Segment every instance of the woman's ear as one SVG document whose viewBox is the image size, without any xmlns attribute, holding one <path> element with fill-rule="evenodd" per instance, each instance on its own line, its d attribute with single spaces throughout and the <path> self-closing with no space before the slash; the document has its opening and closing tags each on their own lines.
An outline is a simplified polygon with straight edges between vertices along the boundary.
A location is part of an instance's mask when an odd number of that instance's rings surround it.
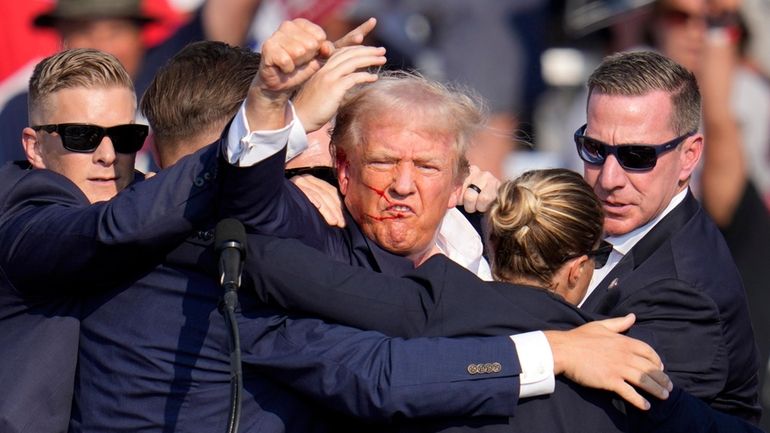
<svg viewBox="0 0 770 433">
<path fill-rule="evenodd" d="M 581 284 L 583 274 L 588 271 L 586 267 L 590 265 L 590 261 L 587 255 L 583 255 L 581 256 L 570 260 L 567 264 L 569 270 L 568 279 L 568 290 L 573 290 L 579 288 Z"/>
</svg>

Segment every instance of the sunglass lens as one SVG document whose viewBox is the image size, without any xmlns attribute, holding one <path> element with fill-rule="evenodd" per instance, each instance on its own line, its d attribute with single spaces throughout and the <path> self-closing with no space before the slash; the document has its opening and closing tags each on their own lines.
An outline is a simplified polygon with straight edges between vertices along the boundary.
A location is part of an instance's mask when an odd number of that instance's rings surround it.
<svg viewBox="0 0 770 433">
<path fill-rule="evenodd" d="M 595 269 L 599 269 L 603 267 L 607 263 L 609 256 L 611 253 L 613 248 L 611 244 L 603 242 L 601 246 L 597 249 L 593 255 Z"/>
<path fill-rule="evenodd" d="M 146 125 L 130 124 L 114 126 L 108 130 L 108 134 L 112 141 L 116 152 L 123 153 L 135 153 L 141 149 L 148 132 Z"/>
<path fill-rule="evenodd" d="M 594 263 L 595 269 L 599 269 L 605 266 L 606 263 L 609 257 L 611 250 L 604 252 L 602 252 L 594 256 Z"/>
<path fill-rule="evenodd" d="M 602 144 L 588 137 L 580 137 L 579 141 L 580 155 L 584 161 L 593 164 L 602 164 L 605 159 L 605 153 Z"/>
<path fill-rule="evenodd" d="M 654 148 L 647 146 L 635 146 L 620 146 L 617 150 L 618 159 L 622 166 L 628 169 L 637 170 L 644 170 L 652 168 L 656 165 L 657 156 Z"/>
<path fill-rule="evenodd" d="M 67 125 L 61 132 L 62 142 L 63 146 L 67 149 L 74 152 L 91 152 L 97 147 L 103 136 L 100 128 L 92 125 Z"/>
</svg>

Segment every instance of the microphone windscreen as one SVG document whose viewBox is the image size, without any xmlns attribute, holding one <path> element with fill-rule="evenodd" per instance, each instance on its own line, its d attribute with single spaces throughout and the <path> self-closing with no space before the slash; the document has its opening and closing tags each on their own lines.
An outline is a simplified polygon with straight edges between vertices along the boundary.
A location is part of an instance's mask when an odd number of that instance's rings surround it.
<svg viewBox="0 0 770 433">
<path fill-rule="evenodd" d="M 243 224 L 238 220 L 234 218 L 227 218 L 220 221 L 215 228 L 215 246 L 218 252 L 228 246 L 234 246 L 228 243 L 234 242 L 238 243 L 237 249 L 238 248 L 243 251 L 243 247 L 246 243 L 246 233 Z"/>
</svg>

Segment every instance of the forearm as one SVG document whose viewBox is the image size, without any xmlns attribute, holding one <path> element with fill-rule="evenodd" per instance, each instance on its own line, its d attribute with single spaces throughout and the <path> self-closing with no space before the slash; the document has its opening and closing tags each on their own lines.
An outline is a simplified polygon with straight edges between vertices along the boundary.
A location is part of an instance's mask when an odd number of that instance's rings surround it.
<svg viewBox="0 0 770 433">
<path fill-rule="evenodd" d="M 127 253 L 152 252 L 179 242 L 200 222 L 212 217 L 218 188 L 214 180 L 219 162 L 217 147 L 207 147 L 148 180 L 133 184 L 109 201 L 90 204 L 76 186 L 60 175 L 46 170 L 34 170 L 28 173 L 7 196 L 6 210 L 0 219 L 0 242 L 7 246 L 0 254 L 0 265 L 17 287 L 52 287 L 103 275 L 127 267 L 121 260 L 112 260 L 112 254 L 125 259 Z"/>
<path fill-rule="evenodd" d="M 430 282 L 422 280 L 423 285 L 411 279 L 388 276 L 345 263 L 333 261 L 330 257 L 295 240 L 250 235 L 245 278 L 264 302 L 271 302 L 290 310 L 302 312 L 347 325 L 382 332 L 388 335 L 406 337 L 423 335 L 433 309 L 434 294 Z M 311 263 L 315 265 L 298 267 L 296 263 Z"/>
<path fill-rule="evenodd" d="M 274 378 L 334 409 L 359 417 L 378 420 L 408 417 L 475 415 L 512 416 L 518 399 L 518 376 L 520 371 L 514 347 L 506 337 L 455 339 L 423 339 L 407 340 L 386 338 L 380 334 L 331 325 L 310 319 L 286 319 L 251 344 L 244 340 L 244 362 L 261 369 Z M 499 371 L 480 374 L 469 374 L 468 365 L 499 363 Z"/>
<path fill-rule="evenodd" d="M 717 224 L 723 227 L 729 224 L 745 187 L 747 175 L 741 131 L 732 107 L 732 92 L 738 60 L 738 50 L 737 43 L 724 36 L 728 34 L 728 28 L 717 28 L 709 31 L 704 50 L 702 70 L 698 77 L 703 99 L 703 123 L 706 142 L 704 148 L 704 168 L 702 174 L 702 186 L 704 206 Z"/>
<path fill-rule="evenodd" d="M 203 3 L 202 19 L 206 38 L 210 40 L 222 41 L 234 46 L 241 46 L 245 44 L 249 29 L 262 0 L 208 0 Z"/>
</svg>

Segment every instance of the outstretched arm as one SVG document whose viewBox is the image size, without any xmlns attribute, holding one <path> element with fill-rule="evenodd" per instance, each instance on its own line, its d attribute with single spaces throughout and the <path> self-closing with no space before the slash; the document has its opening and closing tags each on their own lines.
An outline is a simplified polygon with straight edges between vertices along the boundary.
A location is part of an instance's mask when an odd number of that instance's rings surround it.
<svg viewBox="0 0 770 433">
<path fill-rule="evenodd" d="M 241 330 L 244 364 L 264 371 L 266 375 L 333 408 L 358 417 L 376 420 L 397 420 L 409 417 L 476 415 L 510 416 L 514 413 L 518 398 L 520 368 L 514 345 L 505 337 L 467 338 L 462 339 L 426 338 L 407 340 L 386 337 L 381 334 L 328 324 L 312 319 L 295 319 L 278 316 L 263 316 L 264 311 L 238 322 Z M 489 364 L 490 368 L 481 373 L 468 367 Z"/>
<path fill-rule="evenodd" d="M 631 314 L 624 317 L 596 321 L 568 331 L 545 331 L 554 355 L 554 374 L 563 374 L 575 382 L 588 387 L 613 391 L 637 408 L 645 410 L 650 409 L 650 403 L 634 387 L 638 387 L 660 399 L 667 399 L 673 384 L 663 372 L 663 365 L 659 356 L 649 345 L 621 334 L 629 329 L 635 320 L 635 316 Z"/>
<path fill-rule="evenodd" d="M 105 283 L 125 275 L 133 267 L 125 265 L 147 258 L 148 252 L 158 252 L 165 246 L 172 246 L 184 239 L 198 223 L 212 217 L 219 189 L 217 173 L 227 172 L 230 167 L 219 158 L 221 148 L 215 145 L 204 148 L 148 180 L 134 183 L 110 200 L 91 204 L 77 187 L 66 178 L 49 170 L 37 169 L 27 171 L 10 190 L 2 206 L 4 210 L 0 219 L 0 266 L 17 289 L 24 292 L 61 292 L 66 287 L 83 292 L 92 283 Z"/>
<path fill-rule="evenodd" d="M 484 333 L 514 333 L 577 325 L 584 320 L 576 310 L 540 291 L 524 292 L 518 298 L 483 282 L 467 272 L 451 272 L 457 268 L 442 266 L 450 261 L 432 258 L 406 278 L 394 277 L 332 261 L 319 252 L 293 241 L 254 236 L 250 238 L 244 285 L 255 289 L 262 300 L 276 302 L 283 307 L 318 315 L 331 320 L 367 329 L 375 329 L 391 335 L 413 336 L 426 335 L 464 335 Z M 554 361 L 554 373 L 563 374 L 582 385 L 614 391 L 641 408 L 646 407 L 643 399 L 630 385 L 638 386 L 660 398 L 666 397 L 670 383 L 661 370 L 660 359 L 647 344 L 619 334 L 634 322 L 632 318 L 621 320 L 596 322 L 568 331 L 547 331 Z M 484 302 L 506 304 L 511 315 L 501 319 L 491 314 L 468 315 L 467 311 L 483 311 Z M 470 316 L 462 326 L 454 319 L 459 315 Z M 298 268 L 295 263 L 312 263 L 316 265 Z M 514 292 L 517 287 L 506 287 Z"/>
</svg>

